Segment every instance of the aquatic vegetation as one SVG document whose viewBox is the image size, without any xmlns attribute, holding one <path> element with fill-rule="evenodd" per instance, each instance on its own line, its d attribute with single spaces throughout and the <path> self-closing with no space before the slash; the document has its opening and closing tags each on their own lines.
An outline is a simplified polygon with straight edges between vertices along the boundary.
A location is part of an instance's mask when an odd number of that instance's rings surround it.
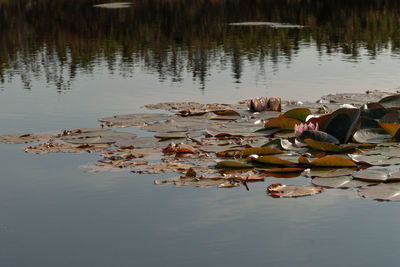
<svg viewBox="0 0 400 267">
<path fill-rule="evenodd" d="M 310 185 L 296 185 L 272 184 L 266 188 L 270 197 L 298 197 L 314 195 L 322 192 L 324 188 L 357 188 L 362 197 L 382 200 L 399 201 L 400 187 L 400 141 L 398 132 L 400 127 L 399 95 L 382 98 L 382 93 L 369 93 L 367 97 L 371 102 L 354 106 L 354 102 L 360 100 L 360 95 L 345 94 L 344 99 L 353 105 L 344 108 L 342 103 L 308 103 L 294 104 L 275 97 L 263 102 L 258 98 L 240 102 L 236 104 L 203 104 L 191 102 L 176 103 L 172 102 L 146 106 L 150 109 L 160 109 L 167 110 L 171 113 L 150 113 L 122 115 L 99 119 L 102 127 L 65 130 L 55 135 L 42 134 L 6 135 L 0 136 L 0 142 L 11 144 L 33 143 L 24 150 L 34 154 L 57 153 L 96 153 L 100 159 L 96 162 L 80 166 L 88 172 L 113 171 L 130 171 L 135 173 L 154 174 L 161 173 L 182 175 L 178 177 L 156 180 L 154 184 L 182 186 L 233 188 L 243 186 L 249 191 L 248 182 L 268 182 L 269 178 L 287 179 L 301 177 L 306 180 L 310 180 Z M 140 127 L 144 131 L 153 132 L 153 136 L 139 137 L 132 133 L 116 131 L 106 127 Z M 271 101 L 282 108 L 283 112 L 268 110 L 257 111 L 261 102 L 268 108 Z M 336 94 L 332 99 L 342 99 Z"/>
</svg>

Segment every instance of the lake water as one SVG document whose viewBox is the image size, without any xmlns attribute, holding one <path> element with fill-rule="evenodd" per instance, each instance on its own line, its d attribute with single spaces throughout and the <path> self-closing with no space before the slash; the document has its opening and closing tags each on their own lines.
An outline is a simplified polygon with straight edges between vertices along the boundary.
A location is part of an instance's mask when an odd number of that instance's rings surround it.
<svg viewBox="0 0 400 267">
<path fill-rule="evenodd" d="M 373 89 L 396 91 L 400 86 L 400 3 L 393 1 L 243 1 L 236 0 L 204 1 L 157 0 L 136 1 L 127 9 L 103 9 L 92 6 L 102 2 L 94 0 L 0 0 L 0 134 L 53 131 L 99 126 L 98 118 L 118 114 L 146 112 L 142 105 L 167 101 L 195 101 L 203 103 L 232 103 L 256 96 L 275 96 L 290 100 L 316 100 L 324 94 L 342 92 L 362 92 Z M 143 175 L 121 172 L 86 173 L 77 166 L 97 160 L 94 154 L 58 154 L 32 155 L 24 152 L 25 145 L 8 145 L 0 143 L 0 266 L 325 266 L 385 266 L 397 264 L 400 244 L 400 205 L 395 202 L 379 202 L 360 198 L 354 190 L 327 190 L 322 194 L 310 197 L 293 199 L 272 199 L 264 190 L 270 183 L 309 184 L 309 178 L 285 179 L 269 178 L 263 183 L 251 183 L 249 192 L 243 187 L 231 189 L 155 186 L 152 181 L 174 175 Z M 228 24 L 247 21 L 283 23 L 277 27 Z M 142 135 L 147 134 L 133 127 L 125 130 Z M 288 28 L 287 24 L 305 26 Z"/>
</svg>

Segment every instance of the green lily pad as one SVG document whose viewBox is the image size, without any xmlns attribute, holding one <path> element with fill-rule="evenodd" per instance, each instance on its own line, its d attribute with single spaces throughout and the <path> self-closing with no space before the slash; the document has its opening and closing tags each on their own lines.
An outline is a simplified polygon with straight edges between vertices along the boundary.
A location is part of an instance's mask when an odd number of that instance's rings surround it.
<svg viewBox="0 0 400 267">
<path fill-rule="evenodd" d="M 252 166 L 241 162 L 235 161 L 221 161 L 217 163 L 217 167 L 228 168 L 241 168 L 239 169 L 248 168 L 253 168 Z"/>
<path fill-rule="evenodd" d="M 282 116 L 288 118 L 293 118 L 304 122 L 309 115 L 311 115 L 311 111 L 307 108 L 294 108 L 284 113 Z"/>
</svg>

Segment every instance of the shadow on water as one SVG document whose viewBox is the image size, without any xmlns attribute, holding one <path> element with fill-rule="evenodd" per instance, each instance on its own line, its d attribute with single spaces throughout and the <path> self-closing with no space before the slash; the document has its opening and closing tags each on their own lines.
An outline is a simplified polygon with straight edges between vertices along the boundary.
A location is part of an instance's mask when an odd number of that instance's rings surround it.
<svg viewBox="0 0 400 267">
<path fill-rule="evenodd" d="M 333 54 L 344 54 L 347 60 L 356 61 L 360 58 L 360 49 L 366 49 L 370 58 L 376 58 L 382 51 L 390 49 L 394 55 L 400 52 L 400 23 L 398 16 L 400 5 L 399 1 L 305 1 L 295 0 L 291 1 L 231 0 L 210 1 L 156 0 L 137 1 L 128 9 L 104 9 L 92 7 L 102 1 L 94 0 L 15 0 L 11 1 L 0 0 L 0 29 L 2 36 L 0 43 L 0 78 L 2 82 L 11 81 L 17 77 L 21 79 L 26 89 L 31 89 L 32 80 L 38 77 L 44 77 L 47 83 L 57 87 L 59 91 L 70 89 L 72 84 L 78 73 L 91 74 L 98 63 L 105 61 L 109 72 L 128 77 L 139 67 L 157 74 L 159 80 L 169 80 L 177 84 L 183 80 L 184 71 L 188 71 L 201 88 L 205 88 L 212 64 L 218 65 L 220 69 L 231 68 L 231 76 L 234 82 L 241 83 L 244 60 L 258 64 L 261 73 L 265 62 L 276 64 L 283 58 L 290 63 L 292 56 L 297 53 L 302 45 L 313 44 L 320 53 Z M 304 25 L 304 28 L 276 28 L 264 26 L 232 26 L 228 23 L 245 21 L 268 21 Z"/>
</svg>

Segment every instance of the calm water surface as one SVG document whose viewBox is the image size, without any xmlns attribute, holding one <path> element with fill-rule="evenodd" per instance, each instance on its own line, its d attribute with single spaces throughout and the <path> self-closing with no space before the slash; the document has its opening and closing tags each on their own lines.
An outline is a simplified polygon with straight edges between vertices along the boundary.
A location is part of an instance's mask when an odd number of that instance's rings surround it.
<svg viewBox="0 0 400 267">
<path fill-rule="evenodd" d="M 339 92 L 361 92 L 372 89 L 395 91 L 400 85 L 400 3 L 393 1 L 243 1 L 236 0 L 204 1 L 155 0 L 135 1 L 131 8 L 115 10 L 93 8 L 101 1 L 91 0 L 0 0 L 0 134 L 50 131 L 99 126 L 97 119 L 105 116 L 145 111 L 142 105 L 164 101 L 233 102 L 255 96 L 278 96 L 284 99 L 315 100 L 325 94 Z M 271 199 L 264 191 L 270 183 L 309 184 L 309 179 L 267 179 L 265 183 L 251 184 L 249 193 L 242 187 L 233 189 L 160 187 L 153 185 L 153 180 L 175 175 L 141 175 L 121 172 L 85 173 L 78 166 L 96 160 L 96 156 L 89 154 L 77 155 L 61 154 L 31 155 L 23 152 L 25 145 L 0 145 L 0 266 L 321 266 L 384 266 L 396 264 L 400 250 L 400 209 L 398 203 L 384 203 L 359 198 L 354 190 L 328 190 L 317 196 L 295 199 Z M 245 21 L 274 22 L 306 26 L 301 28 L 257 26 L 232 26 L 228 23 Z M 143 135 L 139 129 L 126 129 Z"/>
</svg>

